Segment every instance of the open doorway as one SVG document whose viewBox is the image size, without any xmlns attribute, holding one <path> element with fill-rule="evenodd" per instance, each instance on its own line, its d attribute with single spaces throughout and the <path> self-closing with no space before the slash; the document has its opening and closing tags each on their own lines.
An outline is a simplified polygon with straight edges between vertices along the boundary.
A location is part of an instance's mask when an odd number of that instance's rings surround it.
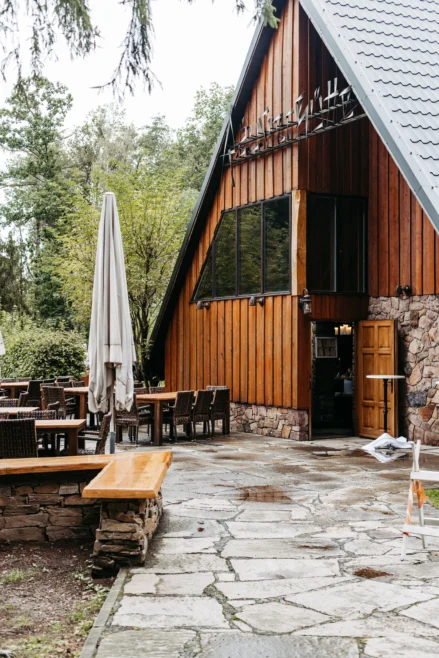
<svg viewBox="0 0 439 658">
<path fill-rule="evenodd" d="M 354 436 L 354 383 L 353 379 L 354 367 L 354 328 L 352 323 L 314 322 L 312 334 L 312 437 L 324 438 Z"/>
</svg>

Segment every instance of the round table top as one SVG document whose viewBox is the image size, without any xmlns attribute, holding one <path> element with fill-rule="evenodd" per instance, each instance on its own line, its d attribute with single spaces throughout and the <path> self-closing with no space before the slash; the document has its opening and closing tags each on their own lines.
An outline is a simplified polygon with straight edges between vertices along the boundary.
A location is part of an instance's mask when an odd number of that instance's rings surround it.
<svg viewBox="0 0 439 658">
<path fill-rule="evenodd" d="M 405 379 L 405 376 L 399 375 L 391 375 L 384 374 L 380 375 L 367 375 L 366 378 L 375 379 Z"/>
</svg>

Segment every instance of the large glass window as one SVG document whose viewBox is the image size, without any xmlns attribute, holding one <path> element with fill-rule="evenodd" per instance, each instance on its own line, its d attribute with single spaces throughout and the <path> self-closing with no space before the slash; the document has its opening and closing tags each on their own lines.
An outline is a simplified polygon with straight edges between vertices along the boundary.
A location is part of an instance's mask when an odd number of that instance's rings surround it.
<svg viewBox="0 0 439 658">
<path fill-rule="evenodd" d="M 209 251 L 193 296 L 194 302 L 202 299 L 247 296 L 268 293 L 290 292 L 290 197 L 286 196 L 225 212 L 222 217 Z"/>
<path fill-rule="evenodd" d="M 264 205 L 264 225 L 265 263 L 264 272 L 265 284 L 264 288 L 266 292 L 287 291 L 290 289 L 290 242 L 289 238 L 290 230 L 290 206 L 289 199 L 285 197 Z"/>
<path fill-rule="evenodd" d="M 234 212 L 228 212 L 223 215 L 214 243 L 215 264 L 214 269 L 215 274 L 214 281 L 214 297 L 229 297 L 235 295 L 236 283 L 236 261 L 235 257 L 236 243 L 236 224 Z"/>
<path fill-rule="evenodd" d="M 260 237 L 261 233 L 261 205 L 257 204 L 238 211 L 238 219 L 239 251 L 238 255 L 239 269 L 239 295 L 253 294 L 261 293 L 261 241 Z"/>
<path fill-rule="evenodd" d="M 308 199 L 307 224 L 307 285 L 310 290 L 326 292 L 365 292 L 365 242 L 366 200 L 358 197 L 332 196 L 309 194 Z"/>
</svg>

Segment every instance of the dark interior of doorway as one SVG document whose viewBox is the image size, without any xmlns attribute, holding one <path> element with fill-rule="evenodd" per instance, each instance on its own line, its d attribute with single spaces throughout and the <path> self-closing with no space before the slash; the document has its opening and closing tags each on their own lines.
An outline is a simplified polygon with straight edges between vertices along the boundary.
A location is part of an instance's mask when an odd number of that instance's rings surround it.
<svg viewBox="0 0 439 658">
<path fill-rule="evenodd" d="M 354 328 L 351 323 L 314 322 L 312 358 L 312 436 L 320 438 L 331 438 L 354 436 L 353 403 L 354 397 L 353 364 Z"/>
</svg>

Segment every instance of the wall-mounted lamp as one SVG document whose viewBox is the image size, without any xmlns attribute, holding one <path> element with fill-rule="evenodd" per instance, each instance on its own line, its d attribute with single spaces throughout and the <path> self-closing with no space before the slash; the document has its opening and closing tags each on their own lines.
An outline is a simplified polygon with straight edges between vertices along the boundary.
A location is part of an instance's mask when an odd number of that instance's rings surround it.
<svg viewBox="0 0 439 658">
<path fill-rule="evenodd" d="M 299 299 L 298 303 L 304 314 L 307 315 L 311 313 L 312 309 L 312 304 L 311 297 L 309 294 L 307 289 L 303 289 L 302 295 Z"/>
<path fill-rule="evenodd" d="M 337 327 L 335 327 L 335 335 L 345 336 L 348 335 L 352 335 L 352 326 L 348 324 L 344 324 Z"/>
<path fill-rule="evenodd" d="M 208 310 L 210 309 L 210 302 L 208 301 L 198 301 L 196 305 L 196 309 L 199 310 L 205 309 Z"/>
<path fill-rule="evenodd" d="M 396 287 L 395 292 L 396 296 L 400 296 L 404 293 L 406 297 L 411 296 L 412 292 L 412 290 L 411 286 L 407 284 L 408 285 L 403 286 L 399 285 Z"/>
<path fill-rule="evenodd" d="M 264 297 L 260 297 L 252 296 L 249 301 L 249 306 L 256 306 L 257 303 L 261 306 L 265 305 L 264 304 Z"/>
</svg>

